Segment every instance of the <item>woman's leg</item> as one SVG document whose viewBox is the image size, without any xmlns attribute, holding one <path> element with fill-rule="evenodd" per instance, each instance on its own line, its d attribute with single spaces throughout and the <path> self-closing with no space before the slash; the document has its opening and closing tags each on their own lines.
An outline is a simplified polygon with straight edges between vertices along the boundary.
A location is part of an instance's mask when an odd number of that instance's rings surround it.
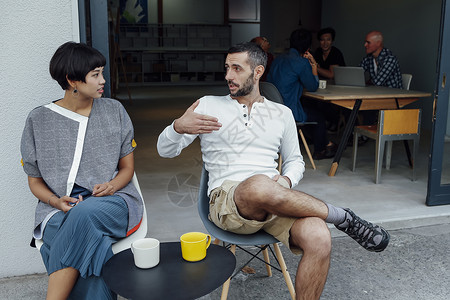
<svg viewBox="0 0 450 300">
<path fill-rule="evenodd" d="M 124 200 L 116 195 L 106 197 L 89 197 L 65 214 L 61 212 L 56 214 L 50 221 L 44 232 L 44 246 L 41 252 L 49 274 L 49 294 L 53 295 L 54 287 L 62 293 L 67 289 L 72 290 L 75 284 L 75 290 L 83 292 L 87 295 L 102 293 L 106 290 L 103 280 L 90 280 L 100 276 L 103 265 L 112 255 L 111 245 L 115 238 L 125 237 L 128 223 L 128 209 Z M 111 290 L 106 294 L 98 299 L 111 299 Z M 72 276 L 74 270 L 82 277 Z M 63 281 L 64 286 L 52 285 Z M 76 287 L 82 283 L 83 288 Z"/>
<path fill-rule="evenodd" d="M 67 299 L 71 292 L 74 286 L 77 281 L 79 274 L 78 270 L 71 267 L 61 269 L 57 271 L 50 274 L 48 284 L 47 295 L 46 300 L 52 300 Z"/>
</svg>

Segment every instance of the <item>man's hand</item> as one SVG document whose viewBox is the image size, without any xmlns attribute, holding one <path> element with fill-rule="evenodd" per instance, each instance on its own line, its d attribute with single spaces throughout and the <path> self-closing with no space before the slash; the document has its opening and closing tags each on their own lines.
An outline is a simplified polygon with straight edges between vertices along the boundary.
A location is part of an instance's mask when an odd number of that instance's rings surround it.
<svg viewBox="0 0 450 300">
<path fill-rule="evenodd" d="M 292 188 L 292 184 L 289 178 L 290 177 L 278 175 L 275 175 L 272 179 L 277 182 L 279 182 L 277 181 L 281 178 L 284 178 L 288 184 L 290 188 L 291 186 Z"/>
<path fill-rule="evenodd" d="M 218 122 L 217 118 L 210 116 L 196 113 L 194 110 L 199 104 L 199 99 L 189 107 L 181 117 L 175 120 L 174 124 L 174 128 L 177 133 L 182 134 L 199 134 L 210 133 L 218 130 L 221 128 L 222 124 Z"/>
<path fill-rule="evenodd" d="M 308 59 L 311 65 L 317 65 L 317 62 L 315 60 L 313 55 L 308 51 L 306 51 L 303 55 L 304 58 Z"/>
</svg>

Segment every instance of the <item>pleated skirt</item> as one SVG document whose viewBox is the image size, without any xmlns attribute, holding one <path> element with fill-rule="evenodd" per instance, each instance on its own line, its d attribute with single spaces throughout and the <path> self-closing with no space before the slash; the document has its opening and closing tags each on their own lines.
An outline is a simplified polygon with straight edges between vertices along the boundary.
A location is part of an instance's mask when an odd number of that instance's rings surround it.
<svg viewBox="0 0 450 300">
<path fill-rule="evenodd" d="M 79 270 L 80 276 L 72 291 L 69 299 L 115 299 L 116 295 L 106 286 L 101 275 L 103 266 L 113 255 L 111 246 L 116 240 L 126 236 L 128 221 L 128 209 L 125 201 L 119 196 L 113 196 L 97 197 L 86 195 L 86 190 L 76 186 L 70 196 L 77 198 L 80 193 L 84 194 L 84 200 L 65 213 L 61 211 L 55 214 L 48 222 L 44 230 L 43 239 L 44 243 L 40 251 L 46 268 L 49 275 L 58 270 L 69 267 Z"/>
</svg>

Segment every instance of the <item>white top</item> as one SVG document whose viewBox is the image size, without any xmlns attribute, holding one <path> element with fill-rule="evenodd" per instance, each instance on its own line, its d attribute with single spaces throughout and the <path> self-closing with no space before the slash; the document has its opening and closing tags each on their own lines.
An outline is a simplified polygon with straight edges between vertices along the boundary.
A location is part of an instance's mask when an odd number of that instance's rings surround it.
<svg viewBox="0 0 450 300">
<path fill-rule="evenodd" d="M 206 169 L 209 173 L 208 194 L 215 188 L 221 185 L 224 180 L 231 180 L 242 181 L 256 174 L 262 174 L 272 177 L 278 174 L 276 160 L 279 152 L 282 157 L 282 175 L 289 177 L 293 186 L 297 185 L 303 176 L 305 168 L 303 158 L 300 152 L 296 125 L 291 110 L 285 106 L 268 100 L 264 98 L 264 102 L 257 102 L 253 104 L 250 115 L 248 111 L 248 107 L 239 103 L 229 96 L 206 96 L 200 99 L 200 103 L 195 110 L 195 112 L 216 117 L 222 125 L 221 129 L 209 134 L 199 134 L 203 161 Z M 186 134 L 179 134 L 174 130 L 172 122 L 159 136 L 157 145 L 158 153 L 163 157 L 171 158 L 176 156 L 195 139 L 198 135 Z"/>
</svg>

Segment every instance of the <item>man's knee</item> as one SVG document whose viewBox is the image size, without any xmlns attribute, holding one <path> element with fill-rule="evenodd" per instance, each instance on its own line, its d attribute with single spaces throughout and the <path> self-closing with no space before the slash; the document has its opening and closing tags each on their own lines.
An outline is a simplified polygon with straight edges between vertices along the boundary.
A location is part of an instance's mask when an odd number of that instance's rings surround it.
<svg viewBox="0 0 450 300">
<path fill-rule="evenodd" d="M 303 218 L 294 223 L 291 229 L 291 240 L 295 245 L 299 247 L 306 253 L 314 253 L 321 256 L 329 256 L 331 252 L 331 235 L 329 230 L 326 224 L 322 219 L 313 217 L 309 217 L 307 218 Z"/>
<path fill-rule="evenodd" d="M 250 177 L 244 181 L 236 187 L 235 195 L 239 198 L 245 199 L 247 201 L 262 203 L 269 201 L 274 201 L 274 189 L 275 184 L 278 184 L 273 180 L 265 175 L 258 174 Z"/>
</svg>

